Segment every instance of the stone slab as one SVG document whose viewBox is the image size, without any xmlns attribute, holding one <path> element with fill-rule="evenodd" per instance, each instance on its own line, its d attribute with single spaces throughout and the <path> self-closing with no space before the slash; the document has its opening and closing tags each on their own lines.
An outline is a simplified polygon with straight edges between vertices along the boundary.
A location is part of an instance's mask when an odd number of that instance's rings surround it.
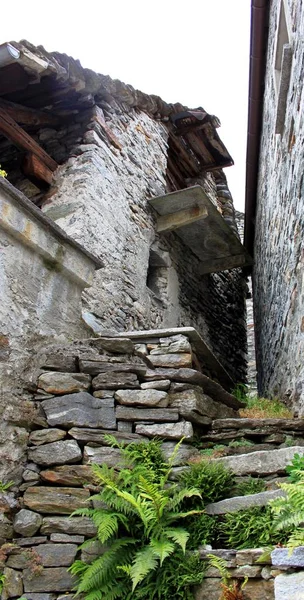
<svg viewBox="0 0 304 600">
<path fill-rule="evenodd" d="M 164 380 L 148 382 L 143 383 L 140 385 L 141 389 L 145 390 L 150 389 L 154 389 L 163 391 L 167 391 L 169 388 L 171 383 L 169 379 L 164 379 Z"/>
<path fill-rule="evenodd" d="M 78 392 L 80 393 L 70 394 L 42 401 L 42 405 L 47 417 L 48 424 L 51 426 L 59 425 L 65 428 L 76 426 L 83 427 L 100 427 L 106 429 L 112 429 L 116 427 L 116 422 L 114 408 L 114 400 L 110 398 L 99 399 L 86 392 Z"/>
<path fill-rule="evenodd" d="M 100 349 L 110 353 L 127 354 L 133 354 L 134 350 L 134 344 L 130 339 L 126 338 L 97 337 L 87 340 L 92 347 Z"/>
<path fill-rule="evenodd" d="M 304 573 L 302 570 L 301 572 L 289 574 L 282 574 L 278 575 L 275 579 L 275 600 L 304 600 Z"/>
<path fill-rule="evenodd" d="M 93 388 L 94 390 L 105 389 L 136 389 L 140 388 L 138 379 L 136 373 L 125 373 L 118 370 L 111 372 L 101 373 L 95 377 L 92 382 Z"/>
<path fill-rule="evenodd" d="M 240 496 L 226 499 L 215 503 L 211 503 L 205 506 L 205 510 L 207 514 L 212 515 L 218 515 L 235 512 L 256 506 L 266 506 L 270 500 L 272 500 L 278 497 L 281 497 L 286 495 L 283 490 L 279 490 L 263 492 L 244 496 Z"/>
<path fill-rule="evenodd" d="M 182 421 L 177 423 L 171 423 L 147 424 L 140 424 L 136 425 L 136 433 L 144 435 L 150 438 L 159 437 L 165 439 L 170 439 L 179 440 L 182 438 L 189 439 L 193 439 L 193 430 L 192 423 L 186 421 Z"/>
<path fill-rule="evenodd" d="M 24 592 L 61 592 L 70 591 L 74 586 L 76 581 L 67 570 L 66 568 L 62 567 L 56 568 L 46 568 L 40 573 L 34 576 L 30 568 L 23 571 Z"/>
<path fill-rule="evenodd" d="M 33 510 L 39 510 L 40 513 L 52 514 L 70 514 L 78 508 L 87 507 L 89 506 L 88 500 L 90 496 L 89 491 L 81 488 L 65 488 L 38 486 L 40 487 L 31 487 L 27 489 L 24 495 L 24 505 Z"/>
<path fill-rule="evenodd" d="M 194 447 L 188 444 L 182 443 L 179 447 L 175 457 L 172 464 L 174 466 L 179 466 L 187 464 L 192 459 L 200 458 L 200 452 Z M 177 444 L 173 442 L 162 442 L 161 449 L 163 454 L 166 460 L 169 460 L 173 453 Z"/>
<path fill-rule="evenodd" d="M 28 448 L 28 459 L 40 465 L 66 464 L 78 462 L 81 460 L 82 454 L 80 448 L 75 440 L 65 440 L 61 441 L 45 444 L 36 448 Z"/>
<path fill-rule="evenodd" d="M 77 544 L 67 543 L 46 543 L 48 544 L 43 544 L 36 547 L 35 550 L 39 557 L 42 565 L 46 567 L 61 566 L 70 566 L 75 559 L 78 548 Z"/>
<path fill-rule="evenodd" d="M 154 369 L 148 369 L 144 377 L 145 381 L 151 381 L 165 379 L 169 379 L 173 381 L 191 384 L 200 386 L 206 394 L 207 394 L 214 400 L 237 410 L 245 406 L 244 403 L 240 402 L 237 398 L 225 390 L 221 385 L 195 369 L 186 368 L 172 369 L 159 367 Z"/>
<path fill-rule="evenodd" d="M 117 390 L 114 397 L 116 401 L 120 404 L 124 405 L 129 406 L 158 407 L 167 407 L 169 403 L 169 397 L 166 392 L 153 389 L 148 389 L 144 390 Z"/>
<path fill-rule="evenodd" d="M 84 360 L 80 359 L 79 364 L 81 372 L 90 374 L 94 376 L 102 373 L 113 372 L 128 373 L 132 373 L 137 375 L 144 376 L 147 369 L 147 367 L 145 363 L 141 361 L 139 357 L 134 357 L 137 358 L 137 362 L 128 362 L 124 362 L 125 358 L 124 356 L 120 361 L 111 362 L 104 360 L 103 361 L 101 356 L 99 360 Z"/>
<path fill-rule="evenodd" d="M 287 465 L 290 464 L 295 453 L 299 453 L 300 457 L 304 455 L 304 448 L 297 446 L 267 451 L 255 452 L 248 454 L 234 456 L 230 456 L 216 459 L 212 459 L 212 462 L 216 461 L 231 469 L 235 474 L 240 476 L 248 474 L 249 475 L 268 475 L 276 473 L 284 473 Z"/>
<path fill-rule="evenodd" d="M 76 535 L 72 535 L 56 533 L 54 533 L 50 535 L 50 541 L 60 543 L 65 543 L 76 544 L 78 545 L 83 543 L 85 538 L 83 537 L 85 536 Z"/>
<path fill-rule="evenodd" d="M 142 436 L 136 434 L 123 431 L 105 431 L 98 429 L 94 429 L 78 428 L 74 427 L 67 433 L 72 437 L 81 442 L 88 443 L 94 443 L 98 445 L 109 446 L 109 442 L 105 438 L 106 435 L 110 435 L 114 437 L 117 441 L 127 443 L 139 442 L 143 440 Z"/>
<path fill-rule="evenodd" d="M 1 596 L 1 600 L 8 600 L 8 598 L 16 597 L 20 598 L 23 593 L 23 589 L 22 576 L 21 572 L 15 570 L 8 567 L 4 567 L 3 571 L 4 579 L 3 588 Z"/>
<path fill-rule="evenodd" d="M 48 517 L 43 517 L 43 522 L 40 530 L 42 534 L 64 533 L 70 535 L 84 535 L 87 537 L 92 537 L 96 535 L 96 528 L 89 517 L 71 517 L 73 518 L 66 517 L 54 516 Z"/>
<path fill-rule="evenodd" d="M 272 565 L 279 568 L 291 567 L 294 568 L 300 568 L 304 569 L 304 546 L 299 546 L 301 547 L 293 548 L 292 554 L 288 548 L 276 548 L 271 552 Z"/>
<path fill-rule="evenodd" d="M 178 421 L 179 416 L 177 411 L 175 409 L 165 408 L 146 409 L 142 408 L 131 408 L 124 406 L 117 406 L 116 411 L 116 418 L 121 420 L 130 421 L 141 421 L 164 422 L 173 422 Z"/>
<path fill-rule="evenodd" d="M 121 452 L 118 448 L 105 447 L 96 448 L 88 446 L 84 447 L 83 459 L 84 463 L 94 464 L 92 463 L 101 464 L 105 464 L 111 467 L 116 467 L 122 459 Z"/>
<path fill-rule="evenodd" d="M 38 446 L 46 443 L 50 443 L 61 440 L 66 437 L 66 432 L 61 429 L 55 429 L 57 428 L 51 429 L 45 429 L 32 431 L 29 436 L 29 443 Z"/>
<path fill-rule="evenodd" d="M 192 355 L 189 353 L 175 354 L 166 354 L 149 354 L 149 363 L 150 361 L 154 367 L 181 368 L 191 368 L 192 364 Z"/>
<path fill-rule="evenodd" d="M 76 373 L 77 369 L 76 356 L 70 356 L 65 353 L 59 351 L 57 352 L 48 354 L 44 362 L 41 366 L 42 371 L 44 369 L 52 371 L 58 371 L 68 373 L 66 372 Z"/>
<path fill-rule="evenodd" d="M 260 427 L 264 428 L 274 428 L 276 432 L 281 429 L 283 430 L 304 431 L 304 419 L 259 419 L 240 418 L 236 419 L 217 419 L 213 421 L 212 426 L 213 429 L 251 429 L 253 430 Z"/>
<path fill-rule="evenodd" d="M 79 392 L 88 390 L 91 385 L 91 376 L 83 373 L 72 373 L 50 372 L 42 373 L 38 378 L 38 387 L 51 394 L 59 394 L 59 395 Z"/>
<path fill-rule="evenodd" d="M 40 476 L 42 480 L 52 484 L 58 485 L 69 486 L 74 486 L 78 487 L 87 484 L 91 484 L 96 485 L 97 481 L 90 467 L 86 465 L 75 465 L 71 466 L 67 465 L 64 465 L 40 472 Z"/>
<path fill-rule="evenodd" d="M 223 418 L 226 416 L 228 417 L 235 414 L 235 410 L 220 403 L 215 401 L 205 394 L 199 389 L 190 389 L 175 393 L 169 394 L 170 400 L 170 407 L 174 408 L 178 411 L 180 415 L 192 422 L 204 424 L 210 424 L 212 418 L 220 414 Z"/>
</svg>

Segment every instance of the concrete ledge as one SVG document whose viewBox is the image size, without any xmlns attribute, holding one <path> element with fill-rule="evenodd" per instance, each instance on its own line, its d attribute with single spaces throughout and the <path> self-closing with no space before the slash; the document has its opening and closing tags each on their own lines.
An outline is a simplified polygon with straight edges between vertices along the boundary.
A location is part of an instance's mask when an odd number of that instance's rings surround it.
<svg viewBox="0 0 304 600">
<path fill-rule="evenodd" d="M 89 286 L 92 281 L 94 271 L 102 267 L 103 263 L 87 251 L 79 244 L 66 235 L 64 231 L 43 214 L 35 205 L 18 190 L 3 178 L 0 178 L 0 227 L 10 235 L 26 246 L 31 248 L 44 260 L 46 268 L 65 272 L 68 278 L 76 280 L 84 287 Z"/>
</svg>

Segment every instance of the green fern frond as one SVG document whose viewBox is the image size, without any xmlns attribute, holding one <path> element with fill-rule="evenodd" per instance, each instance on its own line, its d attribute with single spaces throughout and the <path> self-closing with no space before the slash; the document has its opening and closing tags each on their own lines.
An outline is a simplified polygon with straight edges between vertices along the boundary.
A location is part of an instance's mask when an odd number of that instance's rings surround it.
<svg viewBox="0 0 304 600">
<path fill-rule="evenodd" d="M 287 547 L 291 550 L 290 555 L 296 547 L 303 546 L 304 546 L 304 529 L 302 528 L 297 528 L 292 534 L 289 539 L 287 545 Z"/>
<path fill-rule="evenodd" d="M 212 567 L 217 568 L 219 572 L 224 584 L 227 585 L 228 582 L 231 577 L 226 565 L 226 561 L 223 559 L 219 557 L 212 554 L 208 554 L 207 557 L 209 559 L 209 563 Z"/>
<path fill-rule="evenodd" d="M 143 548 L 143 549 L 136 553 L 130 572 L 130 574 L 132 581 L 132 588 L 133 592 L 136 587 L 146 576 L 150 571 L 154 571 L 158 567 L 159 561 L 152 547 L 151 546 L 147 546 Z"/>
<path fill-rule="evenodd" d="M 169 505 L 169 507 L 171 510 L 179 507 L 185 499 L 186 498 L 190 498 L 196 496 L 200 498 L 201 498 L 201 494 L 199 490 L 197 488 L 193 487 L 191 488 L 186 488 L 181 490 L 175 494 L 173 498 L 171 498 Z"/>
<path fill-rule="evenodd" d="M 173 528 L 169 529 L 167 527 L 164 532 L 167 538 L 173 539 L 174 542 L 181 547 L 183 552 L 185 553 L 186 545 L 190 535 L 185 529 L 181 528 Z"/>
<path fill-rule="evenodd" d="M 161 566 L 164 560 L 164 559 L 171 555 L 174 551 L 175 547 L 176 546 L 164 536 L 159 539 L 151 539 L 150 544 L 153 550 L 154 554 L 158 557 L 160 561 Z"/>
</svg>

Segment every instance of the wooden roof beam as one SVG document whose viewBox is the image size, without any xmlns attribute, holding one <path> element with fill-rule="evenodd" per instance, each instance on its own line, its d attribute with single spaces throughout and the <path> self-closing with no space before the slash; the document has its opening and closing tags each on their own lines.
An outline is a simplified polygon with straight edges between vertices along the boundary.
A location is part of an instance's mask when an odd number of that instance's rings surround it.
<svg viewBox="0 0 304 600">
<path fill-rule="evenodd" d="M 27 125 L 32 126 L 54 126 L 60 124 L 60 119 L 46 112 L 34 109 L 1 99 L 0 100 L 0 108 L 4 109 L 7 114 L 19 124 Z"/>
<path fill-rule="evenodd" d="M 41 147 L 38 143 L 34 141 L 32 137 L 24 131 L 8 113 L 4 109 L 0 108 L 0 133 L 10 140 L 15 145 L 22 150 L 24 150 L 33 154 L 39 158 L 52 172 L 57 169 L 58 165 Z"/>
</svg>

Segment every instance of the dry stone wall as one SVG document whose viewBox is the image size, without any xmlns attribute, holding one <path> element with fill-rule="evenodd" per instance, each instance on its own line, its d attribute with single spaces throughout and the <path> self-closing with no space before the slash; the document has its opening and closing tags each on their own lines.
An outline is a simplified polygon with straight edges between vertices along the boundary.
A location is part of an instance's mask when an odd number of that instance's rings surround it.
<svg viewBox="0 0 304 600">
<path fill-rule="evenodd" d="M 282 492 L 277 488 L 295 452 L 304 454 L 304 420 L 260 420 L 241 419 L 238 415 L 239 401 L 208 376 L 209 371 L 203 366 L 197 371 L 197 359 L 187 336 L 178 334 L 171 336 L 143 338 L 138 344 L 125 337 L 92 338 L 66 345 L 52 345 L 39 355 L 40 368 L 33 400 L 36 404 L 39 421 L 34 422 L 28 435 L 27 459 L 22 465 L 22 481 L 20 485 L 0 494 L 0 545 L 5 542 L 0 551 L 0 564 L 5 576 L 3 600 L 24 596 L 29 600 L 54 600 L 68 597 L 75 583 L 67 569 L 78 556 L 89 561 L 101 551 L 98 544 L 88 550 L 78 550 L 79 544 L 95 535 L 95 527 L 88 517 L 68 517 L 74 509 L 90 506 L 90 498 L 96 491 L 96 481 L 90 467 L 91 462 L 117 468 L 121 459 L 120 449 L 111 447 L 107 435 L 112 434 L 120 443 L 137 443 L 156 437 L 162 439 L 162 449 L 166 458 L 171 455 L 177 440 L 184 439 L 175 457 L 172 478 L 176 479 L 181 471 L 188 468 L 188 463 L 203 460 L 194 438 L 200 439 L 201 448 L 212 449 L 220 440 L 227 451 L 210 459 L 224 464 L 232 470 L 238 482 L 245 481 L 250 476 L 263 478 L 266 483 L 266 492 L 219 501 L 204 507 L 208 515 L 221 515 L 253 506 L 262 506 Z M 289 590 L 297 589 L 303 576 L 301 558 L 295 557 L 292 565 L 286 555 L 273 555 L 273 564 L 256 562 L 261 550 L 211 550 L 225 559 L 232 578 L 240 581 L 247 577 L 246 600 L 275 600 L 286 600 L 282 592 L 286 584 Z M 209 567 L 204 582 L 196 592 L 196 599 L 210 598 L 218 600 L 220 587 L 219 571 Z M 201 548 L 201 558 L 205 561 L 208 550 Z"/>
<path fill-rule="evenodd" d="M 258 382 L 260 394 L 281 396 L 295 408 L 300 415 L 304 414 L 303 334 L 304 330 L 303 311 L 303 274 L 304 262 L 303 253 L 304 219 L 303 200 L 304 196 L 303 163 L 303 115 L 304 13 L 300 2 L 293 0 L 282 2 L 277 0 L 271 3 L 269 37 L 260 160 L 256 225 L 254 283 L 255 317 L 257 336 Z M 281 133 L 276 133 L 277 114 L 279 109 L 276 81 L 277 73 L 274 68 L 275 56 L 277 46 L 278 22 L 281 7 L 285 8 L 286 18 L 292 52 L 292 61 L 287 100 Z"/>
<path fill-rule="evenodd" d="M 96 256 L 102 258 L 105 264 L 102 274 L 96 274 L 94 284 L 83 296 L 85 318 L 98 332 L 102 329 L 115 331 L 192 325 L 196 327 L 235 381 L 243 381 L 245 377 L 246 327 L 244 317 L 244 281 L 240 270 L 199 276 L 200 262 L 173 233 L 159 236 L 155 233 L 154 217 L 147 205 L 147 198 L 165 193 L 168 150 L 168 132 L 164 124 L 143 112 L 120 105 L 112 99 L 110 103 L 101 103 L 111 137 L 99 125 L 93 109 L 86 113 L 87 122 L 78 125 L 73 147 L 69 148 L 70 158 L 57 170 L 55 185 L 51 195 L 47 195 L 41 209 L 75 239 Z M 230 223 L 234 220 L 231 199 L 222 174 L 217 183 L 212 174 L 206 174 L 201 182 L 212 202 L 216 204 Z"/>
</svg>

